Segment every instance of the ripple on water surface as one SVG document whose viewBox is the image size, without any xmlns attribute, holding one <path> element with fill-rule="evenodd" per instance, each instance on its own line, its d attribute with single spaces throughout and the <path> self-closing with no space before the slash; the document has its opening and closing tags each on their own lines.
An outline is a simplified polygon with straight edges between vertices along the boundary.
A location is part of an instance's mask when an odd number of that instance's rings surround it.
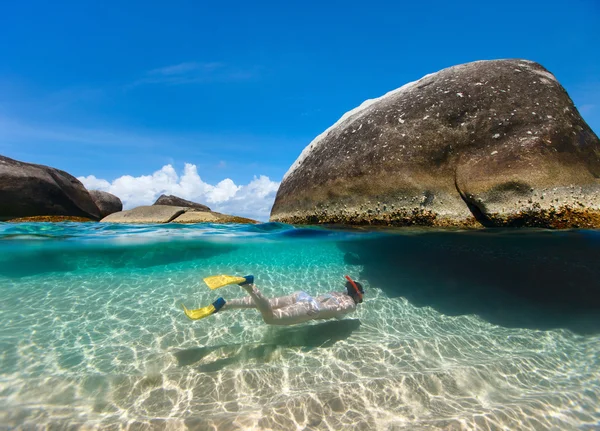
<svg viewBox="0 0 600 431">
<path fill-rule="evenodd" d="M 598 429 L 600 425 L 600 331 L 598 295 L 600 237 L 596 231 L 550 232 L 368 232 L 295 228 L 277 223 L 254 226 L 124 226 L 64 224 L 0 224 L 0 307 L 4 324 L 0 328 L 0 422 L 11 429 L 38 426 L 101 428 L 146 425 L 152 428 L 189 429 L 368 429 L 397 430 L 466 429 Z M 210 292 L 201 278 L 217 273 L 255 274 L 258 285 L 266 295 L 282 295 L 301 289 L 313 294 L 342 289 L 344 273 L 362 281 L 368 294 L 356 313 L 343 319 L 286 327 L 267 327 L 254 310 L 227 311 L 193 323 L 184 317 L 179 303 L 194 307 L 209 304 L 219 295 L 230 298 L 243 296 L 237 285 Z"/>
</svg>

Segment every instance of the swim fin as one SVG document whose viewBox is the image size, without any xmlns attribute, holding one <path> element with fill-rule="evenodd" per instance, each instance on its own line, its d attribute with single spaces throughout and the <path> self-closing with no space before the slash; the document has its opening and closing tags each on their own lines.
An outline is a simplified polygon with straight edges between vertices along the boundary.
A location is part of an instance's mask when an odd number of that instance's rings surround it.
<svg viewBox="0 0 600 431">
<path fill-rule="evenodd" d="M 191 310 L 187 309 L 182 303 L 182 306 L 187 317 L 192 320 L 198 320 L 204 318 L 213 314 L 217 312 L 225 305 L 226 301 L 222 298 L 218 298 L 217 300 L 210 305 L 197 309 Z"/>
<path fill-rule="evenodd" d="M 208 277 L 203 279 L 210 289 L 212 290 L 229 285 L 233 284 L 237 284 L 241 285 L 251 283 L 253 283 L 253 276 L 239 277 L 241 276 L 219 275 Z"/>
</svg>

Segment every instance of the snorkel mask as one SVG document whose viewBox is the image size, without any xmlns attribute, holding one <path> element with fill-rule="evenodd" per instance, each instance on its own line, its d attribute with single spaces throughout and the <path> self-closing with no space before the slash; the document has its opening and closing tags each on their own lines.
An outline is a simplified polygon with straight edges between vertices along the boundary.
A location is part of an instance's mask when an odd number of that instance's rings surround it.
<svg viewBox="0 0 600 431">
<path fill-rule="evenodd" d="M 347 285 L 346 285 L 348 290 L 348 294 L 352 296 L 356 303 L 362 303 L 363 301 L 363 295 L 364 291 L 361 286 L 360 289 L 356 282 L 351 279 L 348 275 L 345 275 L 345 277 L 348 281 Z M 347 286 L 349 285 L 350 287 Z"/>
</svg>

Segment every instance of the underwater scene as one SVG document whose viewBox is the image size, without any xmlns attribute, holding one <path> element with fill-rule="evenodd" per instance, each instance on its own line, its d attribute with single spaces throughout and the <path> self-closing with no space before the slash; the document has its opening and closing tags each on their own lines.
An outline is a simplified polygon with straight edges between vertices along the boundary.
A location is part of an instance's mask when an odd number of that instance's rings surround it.
<svg viewBox="0 0 600 431">
<path fill-rule="evenodd" d="M 0 429 L 270 430 L 600 430 L 600 231 L 494 230 L 369 230 L 295 226 L 273 223 L 254 225 L 118 225 L 91 223 L 0 223 Z M 304 291 L 313 296 L 344 290 L 345 274 L 362 283 L 365 301 L 342 319 L 316 321 L 290 326 L 265 325 L 258 310 L 223 310 L 198 321 L 189 320 L 181 309 L 207 306 L 221 296 L 226 300 L 247 295 L 237 284 L 211 291 L 202 279 L 216 274 L 254 275 L 256 285 L 267 298 Z"/>
</svg>

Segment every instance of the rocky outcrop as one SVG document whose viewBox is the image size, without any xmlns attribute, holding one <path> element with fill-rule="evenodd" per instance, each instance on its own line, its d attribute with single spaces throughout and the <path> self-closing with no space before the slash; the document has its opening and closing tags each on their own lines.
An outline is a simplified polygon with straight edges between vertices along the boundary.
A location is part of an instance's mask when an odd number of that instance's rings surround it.
<svg viewBox="0 0 600 431">
<path fill-rule="evenodd" d="M 565 90 L 551 73 L 535 62 L 523 60 L 497 60 L 470 63 L 448 68 L 397 89 L 378 99 L 370 100 L 344 115 L 339 121 L 309 144 L 284 177 L 271 212 L 271 220 L 292 223 L 327 223 L 448 226 L 499 226 L 600 227 L 600 141 L 579 114 Z"/>
<path fill-rule="evenodd" d="M 101 218 L 99 210 L 90 195 L 81 182 L 74 177 L 63 171 L 46 166 L 21 162 L 0 155 L 0 220 L 5 220 L 22 217 L 60 215 L 90 218 L 96 220 Z"/>
<path fill-rule="evenodd" d="M 165 205 L 192 208 L 201 211 L 211 211 L 210 208 L 204 205 L 183 199 L 176 196 L 170 195 L 166 195 L 162 194 L 153 205 Z"/>
<path fill-rule="evenodd" d="M 216 222 L 220 219 L 217 215 L 211 212 L 203 211 L 188 211 L 180 215 L 173 220 L 174 223 L 191 223 Z"/>
<path fill-rule="evenodd" d="M 101 222 L 124 223 L 142 223 L 146 224 L 163 223 L 203 223 L 207 222 L 214 223 L 258 223 L 257 221 L 241 217 L 227 215 L 214 212 L 200 211 L 186 207 L 179 207 L 155 204 L 150 206 L 142 206 L 112 214 L 101 220 Z"/>
<path fill-rule="evenodd" d="M 187 211 L 176 218 L 171 222 L 176 223 L 201 223 L 205 222 L 216 223 L 229 223 L 252 224 L 260 223 L 258 221 L 242 217 L 223 214 L 215 212 L 195 211 Z"/>
<path fill-rule="evenodd" d="M 117 212 L 122 211 L 123 207 L 122 201 L 116 196 L 110 193 L 104 191 L 96 190 L 90 190 L 89 193 L 92 199 L 100 211 L 101 217 L 105 217 L 113 213 Z"/>
<path fill-rule="evenodd" d="M 167 223 L 184 213 L 187 209 L 183 207 L 179 207 L 162 205 L 153 205 L 149 206 L 142 206 L 127 210 L 114 213 L 102 219 L 101 222 L 124 223 L 146 223 L 150 224 L 159 223 Z"/>
</svg>

